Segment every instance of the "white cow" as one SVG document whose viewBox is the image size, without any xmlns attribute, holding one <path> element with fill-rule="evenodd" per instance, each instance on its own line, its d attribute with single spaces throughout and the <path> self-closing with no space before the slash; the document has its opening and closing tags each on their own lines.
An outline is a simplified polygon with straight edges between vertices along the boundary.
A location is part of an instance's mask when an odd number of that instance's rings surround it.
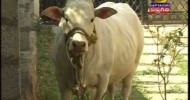
<svg viewBox="0 0 190 100">
<path fill-rule="evenodd" d="M 132 83 L 132 79 L 135 73 L 143 48 L 144 43 L 143 28 L 141 23 L 137 15 L 128 4 L 124 3 L 119 3 L 107 2 L 102 4 L 94 10 L 93 3 L 91 0 L 69 0 L 66 4 L 65 8 L 63 9 L 56 7 L 52 7 L 48 8 L 41 13 L 42 18 L 48 17 L 52 19 L 55 23 L 59 24 L 61 30 L 57 30 L 54 49 L 54 59 L 56 67 L 56 72 L 57 78 L 60 88 L 62 95 L 63 100 L 71 100 L 72 94 L 72 90 L 75 84 L 73 81 L 75 80 L 75 76 L 73 79 L 73 66 L 70 65 L 72 61 L 68 59 L 67 52 L 71 57 L 81 57 L 81 65 L 84 64 L 82 68 L 81 74 L 82 80 L 82 84 L 87 87 L 94 86 L 96 87 L 96 94 L 93 100 L 102 100 L 103 96 L 108 89 L 110 100 L 114 100 L 114 85 L 121 81 L 123 82 L 122 94 L 123 100 L 128 100 L 131 90 Z M 79 29 L 74 30 L 72 35 L 68 38 L 66 38 L 66 34 L 76 27 L 79 27 Z M 89 37 L 92 35 L 97 36 L 97 41 L 93 44 Z M 67 41 L 69 41 L 67 47 L 66 45 Z"/>
</svg>

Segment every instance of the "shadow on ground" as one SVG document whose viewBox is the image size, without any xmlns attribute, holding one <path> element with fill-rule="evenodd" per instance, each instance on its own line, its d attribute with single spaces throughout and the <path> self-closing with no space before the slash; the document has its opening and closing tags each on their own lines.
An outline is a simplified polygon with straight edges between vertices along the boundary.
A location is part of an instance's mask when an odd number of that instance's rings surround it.
<svg viewBox="0 0 190 100">
<path fill-rule="evenodd" d="M 147 97 L 145 97 L 140 89 L 139 88 L 141 87 L 137 88 L 139 87 L 134 85 L 132 88 L 132 90 L 133 90 L 129 100 L 148 100 Z"/>
</svg>

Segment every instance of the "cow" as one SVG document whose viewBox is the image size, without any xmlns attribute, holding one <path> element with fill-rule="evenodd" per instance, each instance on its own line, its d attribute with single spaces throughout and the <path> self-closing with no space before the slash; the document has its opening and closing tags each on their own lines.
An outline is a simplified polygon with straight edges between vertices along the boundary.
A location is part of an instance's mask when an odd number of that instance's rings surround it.
<svg viewBox="0 0 190 100">
<path fill-rule="evenodd" d="M 51 19 L 57 27 L 53 29 L 56 34 L 53 55 L 54 62 L 56 67 L 55 68 L 56 75 L 62 96 L 62 100 L 71 100 L 74 87 L 76 90 L 78 84 L 81 83 L 81 87 L 96 87 L 96 92 L 93 100 L 102 100 L 106 91 L 109 94 L 110 100 L 114 100 L 114 85 L 122 81 L 122 96 L 123 100 L 129 100 L 129 95 L 130 97 L 133 76 L 134 76 L 143 50 L 144 42 L 143 27 L 137 15 L 133 9 L 126 3 L 122 3 L 106 2 L 102 4 L 96 8 L 94 8 L 92 0 L 68 0 L 64 8 L 60 8 L 55 6 L 50 7 L 44 10 L 41 14 L 41 19 Z M 79 70 L 73 70 L 75 69 L 80 69 Z"/>
</svg>

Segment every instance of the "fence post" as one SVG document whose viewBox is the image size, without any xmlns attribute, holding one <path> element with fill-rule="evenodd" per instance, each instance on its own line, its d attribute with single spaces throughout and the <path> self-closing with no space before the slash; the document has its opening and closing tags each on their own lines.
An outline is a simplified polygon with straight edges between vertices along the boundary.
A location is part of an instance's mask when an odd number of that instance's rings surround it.
<svg viewBox="0 0 190 100">
<path fill-rule="evenodd" d="M 142 9 L 141 7 L 142 11 L 141 16 L 141 20 L 142 24 L 145 24 L 147 22 L 148 14 L 148 1 L 146 0 L 141 0 L 141 5 Z"/>
</svg>

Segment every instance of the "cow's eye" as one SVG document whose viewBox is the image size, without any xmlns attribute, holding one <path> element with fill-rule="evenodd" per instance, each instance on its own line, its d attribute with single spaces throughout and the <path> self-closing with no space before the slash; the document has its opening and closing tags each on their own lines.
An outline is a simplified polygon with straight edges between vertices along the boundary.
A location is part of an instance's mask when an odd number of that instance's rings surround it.
<svg viewBox="0 0 190 100">
<path fill-rule="evenodd" d="M 93 22 L 94 20 L 94 18 L 93 18 L 89 21 Z"/>
</svg>

